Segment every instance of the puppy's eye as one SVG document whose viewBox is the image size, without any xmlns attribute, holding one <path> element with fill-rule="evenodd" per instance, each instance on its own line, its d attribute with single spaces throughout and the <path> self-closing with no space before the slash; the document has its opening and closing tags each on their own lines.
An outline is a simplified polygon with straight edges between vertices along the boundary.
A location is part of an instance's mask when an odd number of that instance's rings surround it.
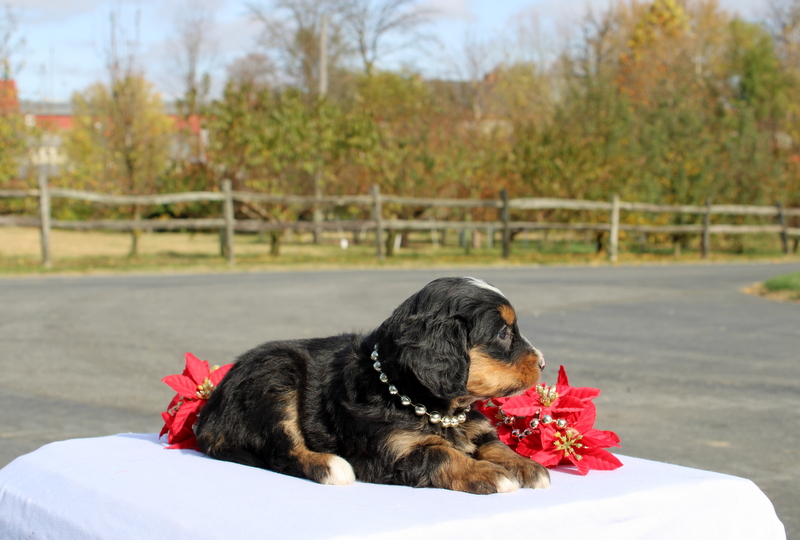
<svg viewBox="0 0 800 540">
<path fill-rule="evenodd" d="M 497 336 L 499 340 L 504 341 L 510 339 L 512 335 L 512 330 L 508 327 L 504 327 L 498 334 Z"/>
</svg>

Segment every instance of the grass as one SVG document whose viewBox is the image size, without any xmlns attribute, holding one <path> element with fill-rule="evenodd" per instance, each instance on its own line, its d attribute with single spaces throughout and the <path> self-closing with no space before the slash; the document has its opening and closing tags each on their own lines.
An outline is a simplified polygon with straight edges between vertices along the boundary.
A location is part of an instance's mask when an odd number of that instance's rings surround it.
<svg viewBox="0 0 800 540">
<path fill-rule="evenodd" d="M 786 274 L 777 276 L 762 283 L 757 283 L 743 290 L 745 293 L 763 297 L 771 300 L 795 302 L 800 303 L 800 272 Z"/>
<path fill-rule="evenodd" d="M 775 277 L 763 283 L 763 285 L 766 290 L 774 292 L 782 291 L 794 293 L 796 297 L 800 298 L 800 272 L 796 272 L 787 274 Z"/>
<path fill-rule="evenodd" d="M 51 238 L 53 268 L 42 269 L 39 236 L 37 228 L 0 228 L 0 275 L 15 275 L 61 273 L 93 274 L 104 273 L 218 272 L 342 268 L 405 268 L 473 266 L 570 265 L 609 265 L 605 253 L 597 253 L 591 238 L 575 235 L 521 235 L 513 244 L 511 258 L 502 259 L 499 241 L 495 246 L 465 249 L 456 245 L 456 236 L 451 234 L 446 245 L 433 246 L 427 233 L 412 236 L 411 243 L 383 261 L 377 261 L 372 237 L 356 244 L 351 239 L 348 249 L 341 249 L 338 235 L 332 233 L 321 245 L 313 245 L 307 236 L 286 238 L 279 256 L 270 256 L 270 243 L 260 241 L 257 235 L 236 235 L 235 242 L 236 265 L 231 268 L 220 254 L 218 235 L 213 233 L 145 233 L 140 236 L 138 257 L 128 257 L 131 241 L 129 233 L 98 232 L 52 231 Z M 618 261 L 625 264 L 697 262 L 701 260 L 696 246 L 690 244 L 678 258 L 670 245 L 643 242 L 639 240 L 622 242 Z M 743 250 L 740 242 L 735 253 L 721 242 L 707 259 L 711 262 L 730 262 L 760 260 L 800 260 L 797 256 L 782 256 L 776 237 L 748 237 Z"/>
</svg>

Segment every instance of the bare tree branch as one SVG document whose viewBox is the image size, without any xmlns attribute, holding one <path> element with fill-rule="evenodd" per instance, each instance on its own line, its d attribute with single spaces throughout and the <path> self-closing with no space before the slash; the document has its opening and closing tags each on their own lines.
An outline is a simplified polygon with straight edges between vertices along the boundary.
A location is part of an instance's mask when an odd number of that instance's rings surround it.
<svg viewBox="0 0 800 540">
<path fill-rule="evenodd" d="M 336 67 L 351 51 L 350 45 L 344 37 L 342 18 L 345 4 L 348 0 L 273 0 L 266 5 L 248 4 L 251 15 L 263 25 L 260 43 L 268 52 L 272 54 L 290 81 L 310 92 L 317 91 L 319 78 L 320 37 L 323 15 L 328 21 L 328 67 Z"/>
<path fill-rule="evenodd" d="M 0 13 L 0 78 L 7 80 L 13 78 L 14 73 L 23 67 L 21 61 L 17 66 L 12 65 L 12 59 L 16 54 L 20 53 L 25 46 L 25 39 L 17 36 L 18 26 L 17 15 L 7 3 Z"/>
<path fill-rule="evenodd" d="M 416 0 L 349 0 L 346 9 L 344 23 L 349 33 L 366 72 L 370 74 L 379 58 L 410 46 L 427 38 L 415 31 L 421 25 L 430 21 L 437 12 L 433 9 L 416 6 Z M 411 33 L 415 34 L 410 38 L 392 45 L 387 44 L 387 38 L 392 35 L 406 35 Z"/>
<path fill-rule="evenodd" d="M 187 117 L 194 114 L 198 114 L 208 98 L 211 81 L 209 73 L 216 53 L 212 34 L 214 27 L 214 16 L 212 12 L 203 8 L 197 1 L 190 1 L 177 12 L 175 22 L 176 37 L 172 44 L 175 68 L 175 74 L 180 80 L 182 88 L 182 97 L 179 101 L 179 106 L 183 115 Z"/>
</svg>

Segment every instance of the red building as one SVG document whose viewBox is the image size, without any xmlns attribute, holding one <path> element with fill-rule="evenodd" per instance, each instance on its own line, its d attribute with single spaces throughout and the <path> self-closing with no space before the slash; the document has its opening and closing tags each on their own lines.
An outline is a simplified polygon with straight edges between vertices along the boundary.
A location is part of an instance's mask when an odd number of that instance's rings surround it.
<svg viewBox="0 0 800 540">
<path fill-rule="evenodd" d="M 0 79 L 0 114 L 5 114 L 19 110 L 19 104 L 17 91 L 15 81 L 11 80 L 4 80 Z"/>
</svg>

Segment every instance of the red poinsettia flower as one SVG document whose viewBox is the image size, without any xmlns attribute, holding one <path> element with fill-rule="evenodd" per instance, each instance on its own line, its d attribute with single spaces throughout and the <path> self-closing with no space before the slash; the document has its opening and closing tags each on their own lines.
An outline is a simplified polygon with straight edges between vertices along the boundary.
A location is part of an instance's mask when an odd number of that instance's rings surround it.
<svg viewBox="0 0 800 540">
<path fill-rule="evenodd" d="M 620 440 L 613 432 L 594 429 L 593 425 L 596 418 L 596 407 L 590 402 L 580 414 L 574 416 L 574 422 L 570 421 L 562 428 L 553 422 L 540 428 L 538 435 L 520 440 L 516 449 L 521 455 L 525 455 L 547 467 L 553 467 L 559 465 L 573 465 L 583 476 L 590 470 L 614 470 L 623 464 L 612 454 L 604 449 L 610 447 L 618 447 Z"/>
<path fill-rule="evenodd" d="M 194 423 L 197 421 L 198 415 L 213 390 L 228 372 L 232 365 L 209 367 L 208 361 L 202 361 L 190 353 L 185 353 L 186 366 L 182 374 L 166 376 L 161 380 L 175 390 L 177 394 L 171 401 L 166 411 L 161 414 L 165 423 L 158 437 L 168 434 L 169 449 L 197 449 L 197 443 L 193 430 Z"/>
<path fill-rule="evenodd" d="M 479 405 L 479 409 L 495 422 L 500 439 L 521 455 L 527 456 L 547 467 L 554 467 L 560 464 L 573 465 L 579 473 L 585 475 L 590 469 L 603 470 L 612 470 L 622 465 L 618 459 L 604 448 L 619 446 L 619 439 L 613 432 L 596 430 L 593 426 L 596 419 L 596 408 L 592 401 L 601 392 L 595 388 L 571 388 L 563 366 L 559 370 L 557 384 L 551 388 L 543 383 L 533 387 L 521 395 L 509 398 L 495 398 Z"/>
</svg>

